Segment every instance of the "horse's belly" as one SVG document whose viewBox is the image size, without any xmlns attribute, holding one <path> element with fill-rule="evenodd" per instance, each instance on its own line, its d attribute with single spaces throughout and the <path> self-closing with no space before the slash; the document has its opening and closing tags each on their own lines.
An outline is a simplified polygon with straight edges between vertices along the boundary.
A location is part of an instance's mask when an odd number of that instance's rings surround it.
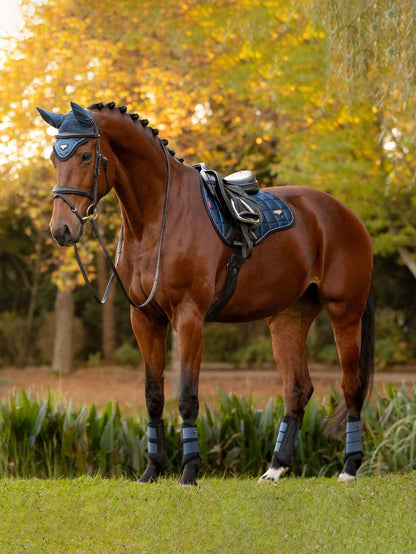
<svg viewBox="0 0 416 554">
<path fill-rule="evenodd" d="M 311 243 L 305 249 L 297 243 L 296 238 L 292 232 L 287 230 L 288 236 L 284 239 L 285 231 L 275 238 L 271 236 L 261 245 L 256 248 L 251 259 L 244 262 L 239 274 L 236 291 L 229 302 L 216 319 L 225 322 L 247 321 L 261 319 L 275 314 L 285 309 L 299 298 L 315 278 L 316 268 L 315 259 L 319 254 L 313 255 Z"/>
</svg>

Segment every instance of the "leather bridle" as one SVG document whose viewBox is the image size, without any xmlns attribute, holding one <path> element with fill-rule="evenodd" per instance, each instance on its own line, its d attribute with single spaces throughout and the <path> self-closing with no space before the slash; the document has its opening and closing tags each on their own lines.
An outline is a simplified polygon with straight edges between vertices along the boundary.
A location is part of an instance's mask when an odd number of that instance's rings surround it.
<svg viewBox="0 0 416 554">
<path fill-rule="evenodd" d="M 160 234 L 158 244 L 156 269 L 152 289 L 144 303 L 138 304 L 132 300 L 122 281 L 117 268 L 120 260 L 124 238 L 124 226 L 121 222 L 120 232 L 115 261 L 114 262 L 105 244 L 97 225 L 96 220 L 98 216 L 98 186 L 101 173 L 101 164 L 103 164 L 105 173 L 107 189 L 105 195 L 110 191 L 110 185 L 108 171 L 108 159 L 102 154 L 100 138 L 95 120 L 91 114 L 94 127 L 94 133 L 59 133 L 55 135 L 55 139 L 69 139 L 77 138 L 96 139 L 96 146 L 93 179 L 90 191 L 74 187 L 56 185 L 52 191 L 54 199 L 59 197 L 67 204 L 83 225 L 88 220 L 111 268 L 112 274 L 107 284 L 103 297 L 99 297 L 93 288 L 84 265 L 80 258 L 77 245 L 73 244 L 76 259 L 85 282 L 93 297 L 98 303 L 103 304 L 107 301 L 115 278 L 129 302 L 135 308 L 143 308 L 151 302 L 156 292 L 160 271 L 161 253 L 166 222 L 171 183 L 171 171 L 169 153 L 163 141 L 159 141 L 165 155 L 167 170 L 166 192 Z M 82 216 L 74 205 L 65 195 L 71 194 L 90 198 L 91 202 L 86 211 L 86 216 Z"/>
<path fill-rule="evenodd" d="M 108 172 L 108 160 L 103 154 L 101 148 L 100 135 L 97 131 L 95 121 L 94 126 L 95 132 L 82 134 L 80 133 L 59 133 L 54 137 L 57 139 L 73 139 L 77 138 L 96 139 L 96 147 L 93 178 L 92 184 L 90 190 L 86 190 L 74 187 L 61 186 L 57 185 L 52 189 L 53 197 L 62 199 L 70 208 L 73 213 L 74 213 L 83 225 L 85 221 L 97 218 L 98 212 L 97 208 L 98 200 L 98 187 L 101 170 L 101 164 L 103 164 L 107 185 L 106 194 L 110 191 L 110 186 Z M 91 204 L 87 208 L 85 216 L 81 216 L 74 204 L 65 196 L 69 194 L 87 197 L 91 200 Z"/>
</svg>

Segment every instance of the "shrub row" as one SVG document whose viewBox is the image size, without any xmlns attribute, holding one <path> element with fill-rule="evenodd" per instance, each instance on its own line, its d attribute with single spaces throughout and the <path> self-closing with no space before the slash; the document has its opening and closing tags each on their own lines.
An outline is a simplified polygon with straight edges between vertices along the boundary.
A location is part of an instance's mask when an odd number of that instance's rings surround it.
<svg viewBox="0 0 416 554">
<path fill-rule="evenodd" d="M 0 476 L 53 478 L 100 474 L 104 476 L 136 478 L 145 469 L 147 442 L 145 417 L 123 418 L 118 405 L 109 404 L 100 413 L 94 405 L 73 411 L 71 402 L 66 406 L 58 399 L 50 395 L 45 399 L 37 399 L 29 391 L 23 390 L 0 404 Z M 245 474 L 256 475 L 264 470 L 271 458 L 278 426 L 284 414 L 283 398 L 271 399 L 264 409 L 257 409 L 251 401 L 219 391 L 218 403 L 202 410 L 198 422 L 203 470 L 206 474 L 229 475 Z M 362 472 L 368 474 L 394 472 L 408 472 L 416 469 L 416 390 L 397 389 L 390 385 L 384 398 L 375 394 L 373 401 L 365 407 L 363 416 L 364 428 L 363 436 L 365 459 Z M 310 401 L 305 415 L 293 473 L 304 476 L 332 476 L 342 468 L 343 440 L 327 436 L 324 429 L 326 419 L 340 399 L 334 391 L 327 402 Z M 182 451 L 180 436 L 180 421 L 177 414 L 169 413 L 165 419 L 167 444 L 170 461 L 169 472 L 179 474 Z"/>
</svg>

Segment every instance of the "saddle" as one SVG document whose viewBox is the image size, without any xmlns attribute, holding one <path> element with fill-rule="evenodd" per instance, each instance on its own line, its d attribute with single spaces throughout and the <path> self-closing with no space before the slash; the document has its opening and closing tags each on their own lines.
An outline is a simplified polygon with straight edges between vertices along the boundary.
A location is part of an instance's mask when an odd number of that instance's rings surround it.
<svg viewBox="0 0 416 554">
<path fill-rule="evenodd" d="M 228 237 L 228 241 L 235 246 L 241 246 L 244 260 L 251 256 L 256 238 L 255 234 L 251 232 L 254 228 L 262 224 L 263 220 L 262 210 L 256 201 L 249 196 L 259 192 L 259 186 L 256 178 L 253 172 L 246 170 L 239 171 L 222 178 L 215 170 L 209 169 L 204 163 L 200 163 L 193 166 L 199 173 L 202 181 L 209 195 L 213 199 L 218 203 L 219 209 L 235 223 L 231 227 L 234 237 Z"/>
<path fill-rule="evenodd" d="M 294 214 L 288 205 L 273 194 L 260 189 L 256 178 L 253 172 L 245 170 L 234 173 L 223 178 L 215 171 L 208 168 L 203 162 L 192 166 L 199 172 L 202 198 L 209 217 L 217 233 L 223 242 L 233 249 L 227 261 L 227 271 L 226 280 L 220 295 L 209 310 L 206 316 L 206 321 L 214 320 L 231 298 L 236 288 L 238 274 L 244 261 L 251 256 L 254 246 L 259 243 L 270 233 L 292 227 L 295 222 Z"/>
</svg>

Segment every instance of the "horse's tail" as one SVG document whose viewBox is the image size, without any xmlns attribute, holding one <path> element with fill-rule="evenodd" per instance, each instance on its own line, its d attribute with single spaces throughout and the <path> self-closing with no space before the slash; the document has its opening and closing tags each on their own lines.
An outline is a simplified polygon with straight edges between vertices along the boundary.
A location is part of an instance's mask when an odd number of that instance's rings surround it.
<svg viewBox="0 0 416 554">
<path fill-rule="evenodd" d="M 366 306 L 361 323 L 361 350 L 359 364 L 359 376 L 362 388 L 363 402 L 371 394 L 374 375 L 374 361 L 375 339 L 375 297 L 373 285 L 371 285 L 370 292 L 368 297 Z"/>
<path fill-rule="evenodd" d="M 358 374 L 361 386 L 362 404 L 370 395 L 372 390 L 374 373 L 375 326 L 375 298 L 374 289 L 372 283 L 366 305 L 361 322 L 361 346 L 359 364 L 359 372 Z M 326 431 L 329 435 L 336 436 L 345 431 L 344 424 L 347 413 L 345 403 L 343 400 L 333 413 L 327 418 Z"/>
</svg>

